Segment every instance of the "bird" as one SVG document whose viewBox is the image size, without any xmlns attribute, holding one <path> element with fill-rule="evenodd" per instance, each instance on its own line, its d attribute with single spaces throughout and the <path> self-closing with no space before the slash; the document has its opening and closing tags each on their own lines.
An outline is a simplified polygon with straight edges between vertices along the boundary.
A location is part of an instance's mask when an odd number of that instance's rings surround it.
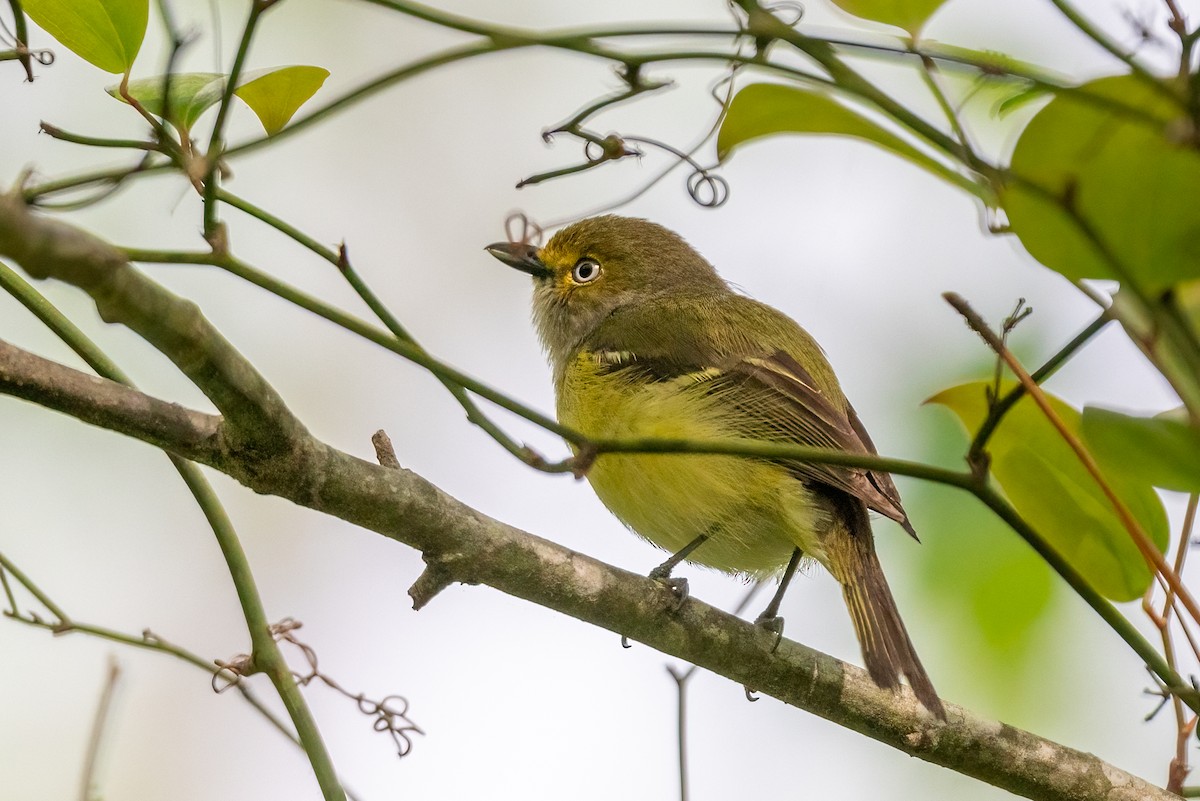
<svg viewBox="0 0 1200 801">
<path fill-rule="evenodd" d="M 502 262 L 533 277 L 532 319 L 552 369 L 558 421 L 591 440 L 663 438 L 701 442 L 734 438 L 817 447 L 862 455 L 878 453 L 816 340 L 788 315 L 734 290 L 705 258 L 673 231 L 644 219 L 607 215 L 580 220 L 556 232 L 543 247 L 525 242 L 499 242 L 484 248 Z M 585 473 L 599 499 L 630 530 L 673 555 L 649 575 L 669 584 L 671 571 L 683 560 L 753 580 L 781 576 L 779 590 L 757 622 L 780 635 L 779 604 L 800 561 L 815 560 L 839 582 L 869 675 L 881 688 L 894 689 L 905 676 L 919 702 L 940 720 L 947 715 L 907 633 L 877 556 L 869 512 L 878 512 L 917 538 L 891 476 L 885 472 L 792 459 L 729 455 L 600 452 Z"/>
</svg>

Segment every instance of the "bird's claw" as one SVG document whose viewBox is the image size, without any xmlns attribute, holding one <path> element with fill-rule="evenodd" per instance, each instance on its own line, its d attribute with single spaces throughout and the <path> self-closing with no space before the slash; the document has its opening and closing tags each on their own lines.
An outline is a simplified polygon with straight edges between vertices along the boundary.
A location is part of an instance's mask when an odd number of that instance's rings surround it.
<svg viewBox="0 0 1200 801">
<path fill-rule="evenodd" d="M 687 579 L 680 577 L 672 577 L 668 575 L 655 575 L 657 569 L 648 576 L 670 591 L 674 598 L 674 610 L 678 610 L 690 595 L 690 587 Z"/>
<path fill-rule="evenodd" d="M 755 620 L 755 625 L 774 635 L 774 641 L 771 648 L 771 653 L 775 652 L 781 643 L 784 626 L 784 617 L 776 615 L 770 615 L 764 613 Z"/>
</svg>

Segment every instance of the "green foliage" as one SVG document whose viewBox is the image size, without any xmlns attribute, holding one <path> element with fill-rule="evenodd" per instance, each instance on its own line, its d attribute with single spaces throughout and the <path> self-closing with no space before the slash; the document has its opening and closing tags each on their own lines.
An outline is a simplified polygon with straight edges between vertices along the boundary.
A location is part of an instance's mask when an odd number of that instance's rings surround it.
<svg viewBox="0 0 1200 801">
<path fill-rule="evenodd" d="M 167 121 L 184 133 L 188 133 L 198 118 L 210 107 L 220 101 L 225 83 L 225 76 L 217 73 L 185 73 L 171 75 L 169 89 L 170 100 L 167 110 Z M 152 115 L 163 117 L 163 75 L 130 81 L 127 86 L 127 93 Z M 109 94 L 125 102 L 116 85 L 105 88 Z"/>
<path fill-rule="evenodd" d="M 268 134 L 273 135 L 284 127 L 301 105 L 313 96 L 329 75 L 329 70 L 312 66 L 288 66 L 257 71 L 244 77 L 234 94 L 241 99 L 255 112 Z M 167 107 L 168 122 L 187 135 L 202 114 L 222 99 L 228 76 L 215 73 L 187 73 L 170 76 L 170 101 Z M 150 113 L 162 117 L 164 76 L 129 81 L 126 92 Z M 122 101 L 118 86 L 111 86 L 105 91 Z"/>
<path fill-rule="evenodd" d="M 1185 422 L 1161 415 L 1156 417 L 1136 417 L 1090 406 L 1083 410 L 1082 429 L 1090 450 L 1105 467 L 1108 474 L 1120 474 L 1167 489 L 1193 493 L 1200 492 L 1200 433 Z"/>
<path fill-rule="evenodd" d="M 329 74 L 328 70 L 313 66 L 289 66 L 255 72 L 247 75 L 235 92 L 256 114 L 268 135 L 274 135 L 287 124 L 298 109 L 320 89 Z"/>
<path fill-rule="evenodd" d="M 130 70 L 140 49 L 146 30 L 148 18 L 148 0 L 24 0 L 22 6 L 26 14 L 63 45 L 87 61 L 107 72 L 121 74 Z"/>
<path fill-rule="evenodd" d="M 1024 396 L 1005 416 L 988 443 L 992 473 L 1015 507 L 1030 524 L 1101 593 L 1112 600 L 1127 601 L 1139 598 L 1151 584 L 1152 573 L 1101 489 L 1032 399 Z M 1114 473 L 1106 478 L 1160 550 L 1166 547 L 1169 535 L 1167 519 L 1160 499 L 1145 479 Z M 987 382 L 973 382 L 946 389 L 929 400 L 952 410 L 970 433 L 979 429 L 988 414 Z M 1050 396 L 1051 406 L 1073 434 L 1081 435 L 1082 415 L 1064 402 Z"/>
<path fill-rule="evenodd" d="M 835 5 L 855 16 L 900 27 L 915 36 L 934 13 L 944 4 L 945 0 L 833 0 Z"/>
<path fill-rule="evenodd" d="M 1156 292 L 1185 279 L 1200 277 L 1200 205 L 1187 200 L 1200 184 L 1200 154 L 1183 143 L 1182 132 L 1189 130 L 1182 106 L 1132 75 L 1102 78 L 1056 97 L 1032 119 L 1018 141 L 1010 164 L 1016 180 L 1010 180 L 1001 196 L 1013 230 L 1034 258 L 1070 279 L 1109 278 L 1133 282 L 1145 292 Z"/>
<path fill-rule="evenodd" d="M 966 692 L 983 706 L 980 711 L 1018 719 L 1037 715 L 1058 679 L 1054 672 L 1074 668 L 1070 661 L 1046 659 L 1046 639 L 1051 609 L 1065 588 L 1041 558 L 982 504 L 963 492 L 925 482 L 910 482 L 902 487 L 905 501 L 922 538 L 921 548 L 895 548 L 910 556 L 910 591 L 924 599 L 925 618 L 936 626 L 938 644 L 920 640 L 923 650 L 940 644 L 940 649 L 925 658 L 949 698 Z M 920 459 L 933 464 L 961 465 L 963 436 L 948 416 L 931 412 L 920 421 Z"/>
<path fill-rule="evenodd" d="M 748 85 L 736 94 L 721 125 L 717 139 L 718 158 L 725 161 L 734 149 L 749 141 L 782 133 L 830 134 L 847 136 L 870 142 L 906 159 L 943 178 L 948 178 L 950 170 L 896 135 L 826 95 L 808 89 L 782 85 L 761 83 Z"/>
</svg>

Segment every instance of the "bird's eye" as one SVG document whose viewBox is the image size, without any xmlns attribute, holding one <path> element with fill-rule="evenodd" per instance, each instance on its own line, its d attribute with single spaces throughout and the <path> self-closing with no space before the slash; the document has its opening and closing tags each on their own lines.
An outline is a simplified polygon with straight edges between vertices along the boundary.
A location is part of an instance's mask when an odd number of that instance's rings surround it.
<svg viewBox="0 0 1200 801">
<path fill-rule="evenodd" d="M 599 263 L 593 259 L 589 258 L 581 258 L 575 265 L 572 271 L 572 278 L 575 283 L 584 284 L 595 280 L 600 276 L 601 270 Z"/>
</svg>

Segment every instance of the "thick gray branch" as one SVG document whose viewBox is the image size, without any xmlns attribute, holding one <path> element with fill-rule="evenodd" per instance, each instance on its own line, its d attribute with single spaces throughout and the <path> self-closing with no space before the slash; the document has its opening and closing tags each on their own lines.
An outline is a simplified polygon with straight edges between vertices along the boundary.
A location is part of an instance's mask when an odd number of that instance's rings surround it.
<svg viewBox="0 0 1200 801">
<path fill-rule="evenodd" d="M 35 355 L 0 340 L 0 381 L 6 393 L 70 415 L 86 422 L 124 434 L 179 454 L 208 450 L 216 437 L 222 419 L 149 397 L 122 384 L 81 372 Z"/>
<path fill-rule="evenodd" d="M 252 439 L 256 448 L 281 451 L 306 433 L 271 386 L 203 317 L 196 305 L 167 291 L 130 265 L 122 253 L 104 241 L 60 221 L 33 215 L 18 190 L 0 196 L 0 254 L 12 258 L 34 278 L 56 278 L 78 286 L 91 295 L 103 320 L 125 324 L 161 351 L 209 397 L 230 423 L 230 434 Z"/>
<path fill-rule="evenodd" d="M 223 420 L 189 411 L 7 347 L 0 348 L 0 393 L 15 395 L 145 441 L 226 472 L 258 492 L 284 497 L 420 549 L 432 569 L 426 587 L 437 588 L 448 582 L 482 583 L 632 638 L 911 754 L 1031 798 L 1061 801 L 1170 799 L 1176 797 L 1089 755 L 1006 725 L 978 718 L 948 703 L 949 722 L 940 724 L 921 708 L 907 689 L 894 693 L 879 689 L 862 670 L 785 639 L 773 653 L 773 635 L 692 598 L 676 609 L 672 596 L 653 581 L 604 564 L 490 518 L 452 498 L 414 473 L 365 462 L 316 440 L 294 421 L 277 395 L 193 307 L 127 266 L 107 245 L 75 229 L 31 215 L 10 198 L 0 200 L 0 255 L 12 256 L 33 274 L 68 280 L 92 294 L 108 320 L 127 324 L 174 360 L 223 411 Z M 263 448 L 257 424 L 282 437 L 287 446 Z"/>
</svg>

